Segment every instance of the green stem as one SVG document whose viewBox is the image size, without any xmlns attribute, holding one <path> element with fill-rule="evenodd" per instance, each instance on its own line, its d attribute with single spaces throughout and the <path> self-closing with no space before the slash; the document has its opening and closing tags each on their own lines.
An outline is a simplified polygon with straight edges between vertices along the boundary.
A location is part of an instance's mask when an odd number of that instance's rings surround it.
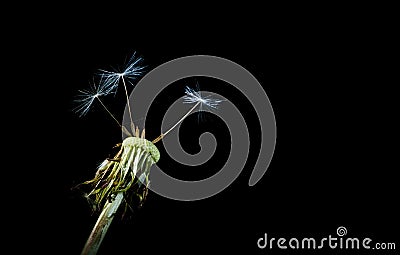
<svg viewBox="0 0 400 255">
<path fill-rule="evenodd" d="M 111 224 L 115 214 L 123 200 L 123 193 L 120 191 L 112 202 L 107 202 L 98 219 L 85 245 L 82 251 L 81 255 L 95 255 L 97 252 L 106 234 L 108 229 Z"/>
</svg>

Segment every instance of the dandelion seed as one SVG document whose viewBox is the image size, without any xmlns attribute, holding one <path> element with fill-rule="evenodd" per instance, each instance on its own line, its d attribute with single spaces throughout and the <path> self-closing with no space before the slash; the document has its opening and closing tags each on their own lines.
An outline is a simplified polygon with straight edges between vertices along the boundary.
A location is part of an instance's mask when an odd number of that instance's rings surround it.
<svg viewBox="0 0 400 255">
<path fill-rule="evenodd" d="M 98 74 L 101 78 L 103 86 L 108 89 L 110 93 L 115 93 L 118 87 L 121 79 L 125 84 L 125 79 L 133 85 L 132 81 L 136 79 L 139 76 L 143 74 L 145 67 L 141 65 L 143 60 L 141 57 L 137 57 L 135 52 L 128 62 L 123 71 L 111 71 L 100 69 Z"/>
<path fill-rule="evenodd" d="M 92 84 L 87 90 L 79 90 L 80 94 L 77 95 L 78 99 L 74 100 L 78 104 L 74 109 L 74 111 L 81 117 L 85 116 L 87 114 L 95 100 L 97 99 L 98 101 L 107 112 L 117 123 L 120 127 L 122 127 L 118 120 L 115 117 L 107 108 L 104 104 L 100 99 L 99 97 L 108 95 L 110 92 L 104 85 L 100 84 L 96 86 L 96 84 Z"/>
<path fill-rule="evenodd" d="M 202 97 L 201 92 L 199 91 L 194 90 L 189 87 L 186 87 L 185 92 L 186 96 L 184 96 L 184 103 L 195 104 L 187 113 L 170 128 L 165 132 L 161 133 L 162 134 L 152 141 L 154 144 L 161 140 L 171 131 L 181 123 L 196 107 L 200 105 L 200 111 L 202 110 L 202 106 L 205 105 L 212 108 L 217 109 L 218 105 L 224 100 L 215 99 L 207 97 Z"/>
<path fill-rule="evenodd" d="M 92 84 L 89 88 L 90 89 L 83 90 L 79 90 L 78 98 L 74 101 L 78 104 L 74 109 L 74 111 L 81 117 L 86 115 L 90 109 L 94 101 L 100 97 L 100 96 L 104 96 L 109 94 L 109 93 L 108 89 L 104 86 Z"/>
<path fill-rule="evenodd" d="M 205 105 L 212 108 L 217 109 L 218 105 L 224 100 L 209 98 L 211 96 L 202 97 L 201 92 L 202 91 L 194 91 L 196 90 L 189 88 L 191 87 L 186 87 L 185 92 L 186 96 L 184 96 L 184 103 L 190 103 L 188 104 L 197 103 L 201 102 L 201 105 Z"/>
<path fill-rule="evenodd" d="M 99 74 L 101 78 L 102 82 L 102 86 L 106 88 L 108 93 L 116 93 L 118 87 L 120 83 L 120 79 L 122 81 L 127 101 L 128 110 L 131 123 L 133 123 L 131 108 L 129 103 L 129 99 L 125 79 L 133 85 L 132 80 L 136 79 L 138 76 L 142 75 L 145 67 L 141 65 L 143 59 L 141 57 L 137 57 L 135 52 L 128 62 L 123 72 L 117 72 L 104 70 L 100 70 Z"/>
</svg>

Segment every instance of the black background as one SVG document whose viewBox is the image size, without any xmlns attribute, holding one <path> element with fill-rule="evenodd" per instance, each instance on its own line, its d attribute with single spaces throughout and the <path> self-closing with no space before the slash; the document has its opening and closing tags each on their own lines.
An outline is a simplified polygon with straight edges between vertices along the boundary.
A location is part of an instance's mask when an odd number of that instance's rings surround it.
<svg viewBox="0 0 400 255">
<path fill-rule="evenodd" d="M 25 135 L 24 141 L 33 144 L 27 178 L 29 183 L 23 194 L 34 201 L 20 210 L 21 215 L 32 212 L 30 229 L 15 227 L 17 233 L 26 233 L 23 238 L 34 241 L 29 247 L 15 246 L 17 250 L 38 248 L 41 254 L 79 254 L 96 220 L 84 198 L 70 188 L 92 176 L 98 163 L 111 154 L 113 145 L 120 142 L 121 135 L 115 123 L 97 106 L 83 119 L 72 112 L 74 98 L 78 90 L 87 88 L 96 70 L 120 66 L 135 51 L 142 56 L 149 70 L 165 62 L 179 57 L 201 54 L 214 55 L 232 60 L 250 71 L 263 86 L 272 104 L 276 118 L 277 138 L 274 156 L 268 170 L 260 182 L 251 188 L 247 184 L 259 150 L 258 142 L 260 131 L 254 110 L 241 94 L 231 89 L 220 93 L 232 100 L 246 114 L 252 144 L 249 159 L 239 178 L 224 191 L 208 199 L 192 202 L 182 202 L 166 199 L 151 192 L 143 208 L 131 218 L 123 220 L 115 219 L 98 254 L 135 254 L 160 251 L 167 253 L 190 254 L 194 251 L 207 253 L 244 251 L 249 254 L 272 252 L 258 249 L 256 242 L 266 232 L 273 237 L 324 237 L 335 233 L 338 226 L 346 226 L 349 237 L 371 237 L 374 241 L 390 242 L 396 239 L 394 232 L 398 226 L 395 189 L 397 184 L 395 154 L 398 150 L 394 138 L 397 98 L 394 92 L 394 40 L 390 16 L 383 20 L 372 15 L 362 18 L 349 15 L 290 18 L 286 16 L 268 18 L 261 14 L 244 24 L 241 15 L 225 17 L 206 25 L 201 22 L 207 17 L 176 13 L 177 22 L 165 24 L 162 20 L 170 20 L 169 14 L 155 23 L 147 22 L 156 15 L 150 12 L 145 15 L 122 15 L 117 19 L 106 18 L 110 11 L 98 12 L 86 9 L 78 14 L 71 10 L 59 16 L 56 12 L 24 22 L 20 29 L 13 30 L 18 36 L 15 53 L 22 53 L 9 62 L 12 67 L 28 61 L 29 71 L 19 74 L 21 80 L 18 85 L 29 100 L 22 102 L 22 109 L 16 115 Z M 218 140 L 216 164 L 226 156 L 229 140 L 226 128 L 216 128 L 215 119 L 208 114 L 200 124 L 194 115 L 181 124 L 183 145 L 189 152 L 198 152 L 197 137 L 205 130 L 213 132 Z M 220 83 L 199 78 L 181 82 L 153 107 L 151 118 L 155 125 L 146 129 L 150 137 L 157 137 L 162 114 L 168 101 L 183 94 L 183 84 L 199 82 L 201 89 L 220 92 L 214 85 Z M 162 155 L 161 164 L 174 166 L 170 173 L 190 179 L 202 177 L 202 168 L 196 168 L 193 176 L 180 173 L 179 167 Z M 122 115 L 123 101 L 115 102 L 110 99 L 110 110 Z M 187 20 L 199 19 L 196 25 L 183 26 Z M 208 176 L 214 172 L 205 167 Z"/>
</svg>

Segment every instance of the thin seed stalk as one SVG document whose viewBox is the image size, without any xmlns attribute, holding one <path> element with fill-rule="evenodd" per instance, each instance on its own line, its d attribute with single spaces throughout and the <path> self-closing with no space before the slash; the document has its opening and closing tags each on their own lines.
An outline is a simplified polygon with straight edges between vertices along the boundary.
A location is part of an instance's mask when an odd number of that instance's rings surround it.
<svg viewBox="0 0 400 255">
<path fill-rule="evenodd" d="M 154 144 L 161 140 L 162 139 L 171 131 L 177 126 L 192 112 L 201 102 L 199 101 L 177 122 L 170 128 L 165 132 L 163 133 L 151 142 Z"/>
</svg>

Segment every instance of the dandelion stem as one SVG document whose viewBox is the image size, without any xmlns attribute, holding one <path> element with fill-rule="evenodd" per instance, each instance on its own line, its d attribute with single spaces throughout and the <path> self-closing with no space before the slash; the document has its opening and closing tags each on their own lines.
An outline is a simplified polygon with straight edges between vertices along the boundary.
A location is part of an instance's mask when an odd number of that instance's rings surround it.
<svg viewBox="0 0 400 255">
<path fill-rule="evenodd" d="M 127 101 L 128 110 L 131 123 L 133 123 L 131 109 L 130 105 L 129 100 L 127 89 L 124 77 L 122 76 L 121 76 L 123 83 L 125 93 Z M 134 132 L 133 130 L 130 131 Z"/>
<path fill-rule="evenodd" d="M 178 125 L 193 111 L 201 102 L 199 101 L 176 123 L 169 129 L 165 132 L 163 133 L 158 137 L 151 142 L 155 143 L 162 139 L 171 131 Z"/>
<path fill-rule="evenodd" d="M 80 255 L 92 255 L 96 254 L 106 234 L 108 229 L 111 224 L 115 214 L 120 205 L 123 200 L 123 193 L 120 191 L 112 202 L 107 202 L 98 219 Z"/>
</svg>

